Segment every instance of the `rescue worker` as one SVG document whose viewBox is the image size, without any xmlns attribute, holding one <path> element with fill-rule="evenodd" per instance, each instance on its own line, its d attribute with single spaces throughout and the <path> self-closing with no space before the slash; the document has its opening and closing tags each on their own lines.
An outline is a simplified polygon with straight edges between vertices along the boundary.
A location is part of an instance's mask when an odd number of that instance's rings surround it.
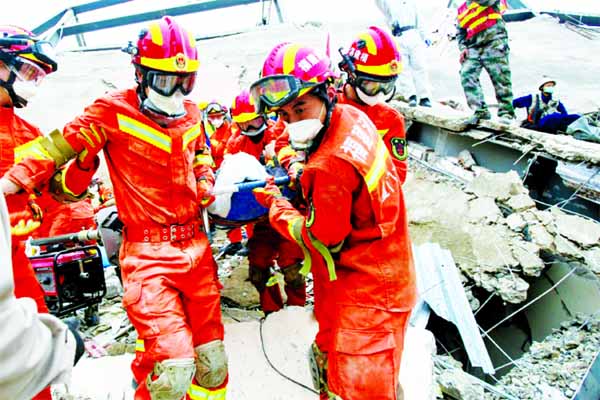
<svg viewBox="0 0 600 400">
<path fill-rule="evenodd" d="M 344 104 L 349 104 L 365 112 L 374 124 L 387 147 L 403 184 L 406 178 L 408 153 L 404 117 L 395 109 L 387 104 L 395 92 L 395 82 L 402 70 L 401 58 L 394 41 L 389 33 L 378 27 L 372 26 L 357 36 L 346 53 L 341 53 L 343 59 L 339 64 L 340 69 L 346 73 L 347 77 L 345 82 L 337 93 L 337 102 Z M 304 159 L 290 146 L 288 137 L 285 133 L 277 139 L 275 148 L 280 162 L 290 173 L 292 181 L 296 180 L 298 173 L 302 171 Z"/>
<path fill-rule="evenodd" d="M 476 2 L 472 0 L 467 0 L 458 9 L 457 21 L 458 25 L 457 40 L 460 52 L 459 61 L 461 65 L 460 74 L 462 86 L 469 106 L 475 113 L 468 123 L 474 125 L 480 120 L 490 120 L 491 116 L 481 87 L 480 78 L 482 69 L 486 70 L 493 84 L 498 104 L 498 116 L 503 123 L 512 124 L 516 118 L 512 103 L 513 99 L 511 73 L 509 62 L 509 51 L 508 36 L 505 23 L 501 16 L 507 8 L 506 0 L 480 0 Z"/>
<path fill-rule="evenodd" d="M 389 33 L 375 26 L 370 26 L 367 31 L 361 33 L 355 38 L 346 54 L 342 54 L 342 61 L 339 65 L 341 70 L 347 72 L 347 79 L 337 97 L 339 103 L 352 105 L 364 112 L 374 124 L 387 147 L 402 182 L 406 180 L 408 151 L 405 129 L 404 118 L 398 111 L 386 103 L 394 93 L 394 84 L 402 70 L 401 58 L 393 39 Z"/>
<path fill-rule="evenodd" d="M 419 16 L 416 0 L 375 0 L 376 4 L 385 17 L 388 25 L 396 38 L 405 66 L 405 72 L 398 78 L 400 93 L 404 95 L 408 89 L 408 104 L 413 107 L 418 106 L 431 107 L 431 88 L 426 67 L 427 63 L 426 56 L 426 49 L 431 43 L 425 32 L 423 21 Z"/>
<path fill-rule="evenodd" d="M 300 179 L 302 192 L 308 205 L 307 216 L 303 215 L 284 198 L 273 183 L 254 191 L 257 201 L 269 208 L 269 218 L 272 225 L 281 235 L 298 243 L 305 251 L 304 273 L 312 267 L 314 282 L 326 280 L 326 293 L 314 291 L 315 313 L 320 332 L 325 324 L 330 332 L 319 336 L 311 348 L 314 370 L 321 398 L 362 399 L 401 399 L 398 377 L 406 325 L 416 297 L 414 270 L 401 185 L 389 154 L 374 125 L 363 112 L 349 105 L 335 104 L 334 74 L 330 68 L 330 60 L 308 47 L 284 42 L 273 49 L 264 63 L 261 78 L 251 86 L 251 93 L 257 109 L 260 113 L 275 111 L 287 124 L 290 142 L 294 148 L 303 148 L 307 155 L 307 161 Z"/>
<path fill-rule="evenodd" d="M 15 112 L 15 108 L 24 108 L 46 75 L 56 71 L 57 67 L 51 43 L 38 40 L 33 33 L 21 28 L 12 26 L 0 26 L 0 174 L 3 175 L 16 162 L 20 161 L 35 139 L 41 138 L 42 134 L 38 128 L 19 117 Z M 38 191 L 41 197 L 32 191 L 22 192 L 16 195 L 8 196 L 6 200 L 10 214 L 12 247 L 12 263 L 16 298 L 29 297 L 35 301 L 38 313 L 48 313 L 49 311 L 44 299 L 44 292 L 25 253 L 25 241 L 40 228 L 45 210 L 60 205 L 50 197 L 46 190 Z M 39 173 L 31 178 L 40 185 L 48 180 L 50 173 Z M 51 399 L 50 387 L 47 387 L 33 399 Z M 51 225 L 46 221 L 45 226 Z"/>
<path fill-rule="evenodd" d="M 227 378 L 227 361 L 223 344 L 223 326 L 221 322 L 219 287 L 215 272 L 216 267 L 206 235 L 200 231 L 199 206 L 204 207 L 214 199 L 211 193 L 214 177 L 198 108 L 194 103 L 184 99 L 194 88 L 199 61 L 194 37 L 169 16 L 152 23 L 140 33 L 136 45 L 130 42 L 125 50 L 131 55 L 137 85 L 130 89 L 110 93 L 88 106 L 83 113 L 64 127 L 63 134 L 42 138 L 32 152 L 46 149 L 41 159 L 27 158 L 9 170 L 2 180 L 2 187 L 14 192 L 20 188 L 33 190 L 32 172 L 51 173 L 67 161 L 73 159 L 53 176 L 51 185 L 56 194 L 75 199 L 83 196 L 99 163 L 99 151 L 104 150 L 120 218 L 124 224 L 120 260 L 124 289 L 123 304 L 138 336 L 132 371 L 137 386 L 134 399 L 180 399 L 187 395 L 192 399 L 225 398 Z"/>
<path fill-rule="evenodd" d="M 255 223 L 248 243 L 249 279 L 259 293 L 261 308 L 265 314 L 280 310 L 284 305 L 278 282 L 274 275 L 275 262 L 283 274 L 284 278 L 284 287 L 287 298 L 287 305 L 304 306 L 306 301 L 306 285 L 304 276 L 299 273 L 302 266 L 303 254 L 296 242 L 283 237 L 272 228 L 268 220 L 262 220 Z M 275 122 L 256 113 L 249 91 L 245 89 L 235 98 L 231 111 L 233 120 L 232 137 L 227 145 L 226 154 L 234 154 L 242 152 L 252 155 L 263 164 L 267 164 L 269 160 L 265 160 L 265 150 L 281 133 L 285 127 L 282 121 Z"/>
<path fill-rule="evenodd" d="M 215 164 L 215 169 L 219 168 L 223 160 L 223 157 L 227 141 L 230 135 L 230 123 L 226 118 L 227 112 L 226 108 L 214 100 L 208 104 L 205 110 L 206 117 L 205 122 L 205 129 L 210 141 L 211 151 L 211 155 Z"/>
<path fill-rule="evenodd" d="M 539 93 L 526 95 L 513 100 L 513 106 L 516 108 L 523 108 L 527 109 L 527 119 L 520 125 L 523 127 L 548 133 L 566 132 L 568 126 L 581 116 L 577 114 L 569 114 L 561 101 L 553 95 L 556 85 L 556 81 L 552 79 L 543 78 L 538 87 Z"/>
</svg>

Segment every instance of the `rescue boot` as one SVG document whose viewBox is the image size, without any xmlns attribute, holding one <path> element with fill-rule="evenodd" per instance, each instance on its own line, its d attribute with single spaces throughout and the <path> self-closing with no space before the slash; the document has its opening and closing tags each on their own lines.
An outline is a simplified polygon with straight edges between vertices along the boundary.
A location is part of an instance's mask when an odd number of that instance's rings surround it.
<svg viewBox="0 0 600 400">
<path fill-rule="evenodd" d="M 432 107 L 432 104 L 429 98 L 421 98 L 419 102 L 419 106 L 424 107 Z"/>
<path fill-rule="evenodd" d="M 235 255 L 241 250 L 242 250 L 243 246 L 241 242 L 233 242 L 235 243 L 230 243 L 223 248 L 222 248 L 221 252 L 225 255 L 227 255 L 231 256 Z"/>
<path fill-rule="evenodd" d="M 417 96 L 415 95 L 411 95 L 409 98 L 408 105 L 411 107 L 416 107 L 417 105 Z"/>
</svg>

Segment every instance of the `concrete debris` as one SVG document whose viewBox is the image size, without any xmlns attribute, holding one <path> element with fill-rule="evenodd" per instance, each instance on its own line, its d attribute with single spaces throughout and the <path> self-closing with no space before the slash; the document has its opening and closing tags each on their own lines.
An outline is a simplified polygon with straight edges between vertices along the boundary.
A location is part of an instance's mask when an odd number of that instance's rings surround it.
<svg viewBox="0 0 600 400">
<path fill-rule="evenodd" d="M 512 254 L 510 244 L 511 233 L 505 225 L 494 225 L 490 226 L 484 225 L 472 225 L 468 231 L 471 238 L 473 249 L 473 254 L 475 257 L 475 263 L 482 272 L 493 273 L 515 268 L 519 264 Z"/>
<path fill-rule="evenodd" d="M 221 292 L 221 295 L 224 301 L 237 307 L 246 308 L 259 307 L 259 299 L 258 292 L 250 282 L 248 278 L 248 272 L 247 261 L 244 260 L 243 264 L 234 269 L 230 276 L 222 281 L 224 286 Z"/>
<path fill-rule="evenodd" d="M 539 247 L 533 243 L 519 240 L 515 240 L 512 244 L 512 254 L 519 263 L 522 270 L 525 275 L 539 277 L 545 266 L 544 261 L 539 256 Z"/>
<path fill-rule="evenodd" d="M 502 217 L 502 212 L 491 197 L 480 197 L 476 198 L 469 202 L 469 207 L 468 218 L 470 222 L 475 223 L 481 222 L 484 223 L 497 223 Z"/>
<path fill-rule="evenodd" d="M 547 230 L 544 226 L 540 224 L 535 223 L 527 226 L 527 231 L 533 243 L 540 247 L 540 249 L 550 252 L 552 252 L 554 248 L 554 238 Z"/>
<path fill-rule="evenodd" d="M 587 265 L 595 274 L 600 275 L 600 247 L 596 247 L 589 250 L 584 251 L 583 254 L 585 262 Z"/>
<path fill-rule="evenodd" d="M 600 345 L 600 316 L 596 315 L 589 316 L 579 315 L 574 319 L 566 322 L 542 342 L 535 342 L 527 353 L 517 361 L 518 366 L 514 367 L 508 374 L 501 378 L 501 384 L 507 391 L 520 399 L 531 399 L 550 398 L 543 396 L 542 389 L 546 389 L 547 394 L 551 394 L 552 390 L 547 389 L 549 387 L 559 391 L 565 398 L 572 398 L 576 392 L 589 366 L 598 352 Z M 487 398 L 501 399 L 493 396 Z"/>
<path fill-rule="evenodd" d="M 571 259 L 580 259 L 582 256 L 581 252 L 574 243 L 560 235 L 556 235 L 554 238 L 554 244 L 555 250 L 557 255 Z"/>
<path fill-rule="evenodd" d="M 458 164 L 464 168 L 470 170 L 472 167 L 477 165 L 477 164 L 472 154 L 467 150 L 462 150 L 458 155 Z"/>
<path fill-rule="evenodd" d="M 496 200 L 503 201 L 509 200 L 513 196 L 527 193 L 520 178 L 515 170 L 507 173 L 500 173 L 484 172 L 467 185 L 465 189 L 467 193 L 473 193 L 479 197 L 490 197 Z"/>
<path fill-rule="evenodd" d="M 600 224 L 593 221 L 576 216 L 563 214 L 556 215 L 556 227 L 559 234 L 586 248 L 597 245 L 600 241 Z"/>
<path fill-rule="evenodd" d="M 478 385 L 475 379 L 470 375 L 463 371 L 461 363 L 448 356 L 441 356 L 437 355 L 435 359 L 434 368 L 436 383 L 439 385 L 442 392 L 451 396 L 456 399 L 469 400 L 480 400 L 484 398 L 484 390 L 482 386 Z"/>
<path fill-rule="evenodd" d="M 512 213 L 514 214 L 511 214 L 506 218 L 506 222 L 510 229 L 516 232 L 522 232 L 525 227 L 527 224 L 525 220 L 521 214 L 517 213 Z"/>
<path fill-rule="evenodd" d="M 520 212 L 528 209 L 535 208 L 535 202 L 526 194 L 520 194 L 509 198 L 506 204 L 513 212 Z"/>
</svg>

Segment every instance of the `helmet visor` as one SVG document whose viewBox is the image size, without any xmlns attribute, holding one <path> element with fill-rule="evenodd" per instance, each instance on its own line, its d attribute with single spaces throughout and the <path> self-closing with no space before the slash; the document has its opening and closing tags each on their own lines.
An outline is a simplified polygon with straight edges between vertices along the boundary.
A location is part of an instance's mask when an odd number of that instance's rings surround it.
<svg viewBox="0 0 600 400">
<path fill-rule="evenodd" d="M 11 71 L 16 75 L 19 80 L 27 82 L 32 82 L 38 85 L 46 75 L 46 71 L 35 63 L 25 59 L 21 58 L 17 58 L 10 66 Z"/>
<path fill-rule="evenodd" d="M 179 88 L 184 95 L 189 95 L 194 88 L 196 77 L 196 73 L 182 74 L 178 74 L 166 73 L 158 71 L 148 71 L 147 76 L 147 81 L 150 88 L 164 96 L 172 96 Z"/>
<path fill-rule="evenodd" d="M 391 93 L 394 90 L 396 78 L 383 80 L 380 80 L 369 77 L 364 77 L 358 76 L 355 80 L 357 87 L 361 89 L 366 95 L 370 96 L 374 96 L 381 92 L 387 95 Z"/>
<path fill-rule="evenodd" d="M 250 93 L 253 99 L 255 106 L 255 111 L 260 114 L 274 110 L 286 104 L 295 98 L 305 93 L 310 89 L 318 85 L 320 83 L 302 81 L 291 75 L 273 75 L 261 79 L 254 83 L 250 89 Z"/>
<path fill-rule="evenodd" d="M 47 67 L 47 73 L 51 72 L 56 71 L 57 67 L 56 58 L 56 54 L 53 46 L 50 42 L 46 41 L 36 41 L 30 46 L 22 50 L 16 51 L 12 53 L 21 57 L 29 59 L 33 61 L 38 61 L 43 64 Z"/>
</svg>

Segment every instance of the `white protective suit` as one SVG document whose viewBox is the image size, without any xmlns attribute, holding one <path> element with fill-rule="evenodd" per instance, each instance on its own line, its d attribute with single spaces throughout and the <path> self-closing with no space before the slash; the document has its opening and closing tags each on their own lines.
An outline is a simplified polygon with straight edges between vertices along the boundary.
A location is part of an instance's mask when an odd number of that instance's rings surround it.
<svg viewBox="0 0 600 400">
<path fill-rule="evenodd" d="M 23 400 L 30 399 L 51 383 L 63 383 L 69 378 L 74 360 L 76 345 L 75 339 L 64 323 L 50 314 L 38 314 L 35 302 L 29 298 L 15 299 L 11 255 L 10 221 L 3 193 L 0 190 L 0 399 Z"/>
<path fill-rule="evenodd" d="M 402 58 L 403 70 L 399 76 L 396 84 L 397 92 L 408 99 L 411 95 L 415 95 L 419 98 L 426 98 L 431 99 L 431 90 L 428 75 L 426 69 L 425 41 L 427 38 L 422 21 L 419 17 L 416 2 L 416 0 L 375 0 L 376 4 L 383 14 L 391 31 L 394 24 L 396 24 L 400 27 L 415 27 L 405 31 L 399 36 L 395 37 Z"/>
</svg>

